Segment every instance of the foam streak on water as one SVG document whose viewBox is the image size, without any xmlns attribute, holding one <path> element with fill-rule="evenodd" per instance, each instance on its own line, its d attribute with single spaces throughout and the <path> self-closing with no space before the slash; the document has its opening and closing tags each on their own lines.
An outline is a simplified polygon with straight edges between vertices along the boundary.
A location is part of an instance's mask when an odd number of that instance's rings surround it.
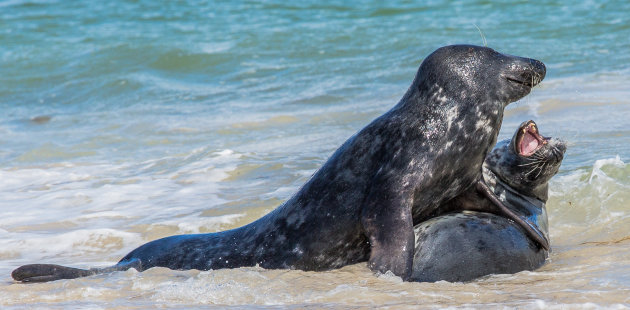
<svg viewBox="0 0 630 310">
<path fill-rule="evenodd" d="M 112 1 L 0 0 L 0 261 L 0 308 L 128 308 L 234 306 L 246 308 L 332 308 L 386 306 L 397 308 L 513 308 L 568 309 L 627 308 L 630 303 L 630 134 L 630 14 L 630 1 L 543 2 L 441 1 L 374 3 L 370 1 L 314 1 L 210 2 L 189 0 L 173 2 L 139 1 Z M 477 25 L 492 48 L 505 53 L 541 59 L 547 66 L 547 78 L 529 96 L 508 107 L 499 138 L 509 138 L 522 120 L 535 119 L 543 135 L 565 138 L 569 146 L 560 172 L 552 181 L 548 210 L 553 251 L 547 264 L 538 271 L 492 276 L 469 283 L 405 283 L 390 275 L 375 276 L 362 264 L 320 273 L 253 268 L 210 271 L 174 271 L 158 268 L 141 273 L 132 271 L 43 284 L 25 285 L 12 283 L 9 272 L 20 264 L 42 262 L 84 267 L 111 265 L 139 244 L 173 234 L 209 232 L 234 228 L 257 219 L 290 197 L 344 140 L 396 103 L 409 85 L 422 58 L 439 46 L 457 43 L 483 44 Z"/>
</svg>

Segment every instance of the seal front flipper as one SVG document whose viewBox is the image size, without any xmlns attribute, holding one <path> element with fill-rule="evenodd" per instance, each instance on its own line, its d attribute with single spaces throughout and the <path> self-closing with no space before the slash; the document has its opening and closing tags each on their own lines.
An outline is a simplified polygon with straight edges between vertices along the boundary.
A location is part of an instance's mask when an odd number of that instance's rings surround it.
<svg viewBox="0 0 630 310">
<path fill-rule="evenodd" d="M 389 271 L 405 280 L 409 278 L 411 273 L 413 258 L 415 237 L 413 230 L 413 224 L 410 208 L 398 206 L 394 210 L 388 209 L 370 216 L 363 216 L 363 224 L 369 239 L 371 250 L 368 265 L 371 270 L 382 273 Z"/>
<path fill-rule="evenodd" d="M 141 261 L 136 259 L 126 262 L 122 262 L 114 266 L 103 268 L 92 268 L 88 270 L 52 264 L 32 264 L 20 266 L 11 273 L 14 280 L 22 282 L 46 282 L 64 279 L 70 279 L 117 271 L 123 271 L 132 268 L 139 270 L 141 270 Z"/>
<path fill-rule="evenodd" d="M 502 203 L 498 198 L 488 187 L 484 182 L 485 181 L 479 180 L 476 185 L 477 190 L 490 200 L 495 206 L 499 208 L 500 212 L 508 218 L 512 220 L 525 230 L 528 236 L 538 243 L 543 249 L 548 251 L 550 247 L 548 240 L 544 236 L 538 229 L 534 228 L 535 226 L 527 220 L 519 216 L 513 212 Z"/>
<path fill-rule="evenodd" d="M 362 214 L 362 224 L 369 239 L 371 250 L 368 265 L 371 270 L 382 273 L 389 271 L 405 280 L 409 279 L 412 270 L 415 238 L 411 210 L 410 199 L 406 199 L 406 195 L 376 191 L 373 189 L 367 199 Z"/>
</svg>

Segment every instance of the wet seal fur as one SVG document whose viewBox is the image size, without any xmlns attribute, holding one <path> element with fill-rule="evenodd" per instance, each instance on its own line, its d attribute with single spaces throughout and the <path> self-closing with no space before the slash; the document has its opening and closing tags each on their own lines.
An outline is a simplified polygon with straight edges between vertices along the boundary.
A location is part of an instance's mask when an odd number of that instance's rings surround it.
<svg viewBox="0 0 630 310">
<path fill-rule="evenodd" d="M 549 252 L 526 232 L 521 225 L 505 217 L 493 202 L 472 188 L 445 205 L 443 211 L 456 210 L 472 210 L 443 215 L 422 223 L 415 227 L 416 245 L 413 270 L 411 279 L 415 281 L 430 282 L 442 280 L 451 281 L 468 281 L 488 274 L 511 273 L 539 268 L 545 261 Z M 567 147 L 563 141 L 544 137 L 539 134 L 536 125 L 532 120 L 522 124 L 511 139 L 500 142 L 486 158 L 483 168 L 483 178 L 488 187 L 508 209 L 530 225 L 545 242 L 549 243 L 547 217 L 545 205 L 548 197 L 548 181 L 557 173 Z"/>
<path fill-rule="evenodd" d="M 140 271 L 157 266 L 175 269 L 194 269 L 205 270 L 259 265 L 264 268 L 285 268 L 307 270 L 327 270 L 367 260 L 369 268 L 378 272 L 390 271 L 406 280 L 411 274 L 414 246 L 413 224 L 419 222 L 420 212 L 434 210 L 463 192 L 481 179 L 481 166 L 487 153 L 495 143 L 506 106 L 528 94 L 544 77 L 546 72 L 544 64 L 537 60 L 501 54 L 490 48 L 467 45 L 453 45 L 437 49 L 422 62 L 410 87 L 398 104 L 347 140 L 294 196 L 283 204 L 257 221 L 236 229 L 215 233 L 172 236 L 146 243 L 126 255 L 117 265 L 103 269 L 70 271 L 59 265 L 26 265 L 13 270 L 12 277 L 19 281 L 47 281 L 115 270 L 134 268 Z"/>
</svg>

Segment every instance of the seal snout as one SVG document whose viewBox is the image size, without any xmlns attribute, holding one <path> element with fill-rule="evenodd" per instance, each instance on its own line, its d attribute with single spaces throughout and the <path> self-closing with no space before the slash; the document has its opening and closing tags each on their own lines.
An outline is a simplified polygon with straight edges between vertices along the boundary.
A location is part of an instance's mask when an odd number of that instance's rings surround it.
<svg viewBox="0 0 630 310">
<path fill-rule="evenodd" d="M 546 68 L 544 64 L 540 61 L 533 59 L 524 58 L 520 65 L 514 66 L 517 68 L 511 74 L 504 76 L 507 80 L 514 83 L 519 84 L 528 88 L 532 88 L 539 84 L 544 78 L 546 74 Z"/>
<path fill-rule="evenodd" d="M 532 82 L 532 87 L 533 87 L 540 83 L 544 78 L 546 74 L 546 68 L 544 64 L 540 61 L 533 59 L 529 59 L 530 66 L 532 78 L 531 80 Z"/>
<path fill-rule="evenodd" d="M 552 146 L 551 150 L 553 158 L 554 156 L 555 162 L 561 163 L 563 159 L 566 148 L 567 150 L 566 142 L 560 139 L 555 139 L 549 144 Z"/>
</svg>

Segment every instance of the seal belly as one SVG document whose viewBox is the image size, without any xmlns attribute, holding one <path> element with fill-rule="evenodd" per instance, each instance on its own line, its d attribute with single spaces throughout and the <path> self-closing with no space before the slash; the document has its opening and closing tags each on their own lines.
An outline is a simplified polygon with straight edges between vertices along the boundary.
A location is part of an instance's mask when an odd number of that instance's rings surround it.
<svg viewBox="0 0 630 310">
<path fill-rule="evenodd" d="M 414 266 L 411 280 L 423 282 L 433 282 L 442 280 L 454 282 L 469 281 L 485 275 L 513 273 L 525 270 L 533 270 L 543 265 L 548 252 L 540 248 L 534 241 L 527 237 L 524 231 L 505 218 L 492 214 L 479 212 L 467 211 L 466 212 L 441 216 L 422 223 L 415 228 L 416 238 L 416 252 L 414 258 Z"/>
</svg>

